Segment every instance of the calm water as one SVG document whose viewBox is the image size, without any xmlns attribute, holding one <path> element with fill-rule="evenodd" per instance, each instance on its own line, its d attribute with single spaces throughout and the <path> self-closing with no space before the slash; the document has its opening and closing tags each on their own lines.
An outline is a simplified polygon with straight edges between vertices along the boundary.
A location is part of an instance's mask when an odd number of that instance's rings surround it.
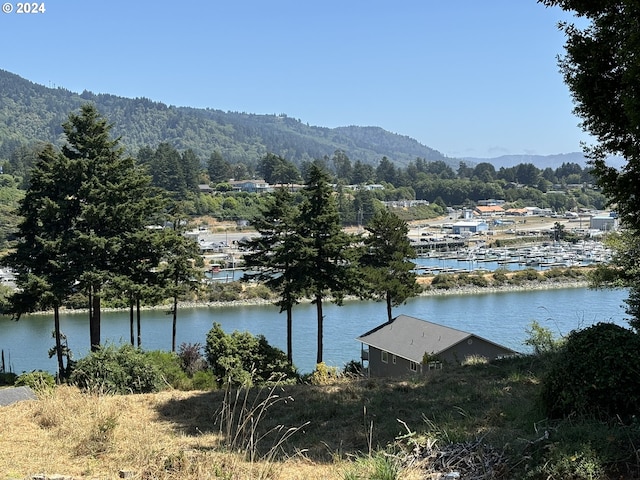
<svg viewBox="0 0 640 480">
<path fill-rule="evenodd" d="M 534 319 L 558 335 L 599 322 L 607 321 L 626 326 L 623 300 L 628 296 L 626 290 L 590 290 L 583 287 L 539 291 L 488 293 L 481 294 L 415 298 L 394 310 L 394 315 L 406 314 L 470 332 L 518 351 L 527 351 L 523 343 L 527 335 L 525 331 Z M 219 322 L 228 334 L 235 330 L 264 335 L 272 345 L 286 350 L 286 319 L 275 306 L 255 306 L 179 309 L 177 343 L 205 343 L 207 333 L 214 322 Z M 352 301 L 341 307 L 325 304 L 324 343 L 324 359 L 327 364 L 341 367 L 349 361 L 359 359 L 360 345 L 355 338 L 385 321 L 386 310 L 384 303 Z M 48 315 L 33 315 L 14 322 L 5 317 L 0 317 L 0 347 L 5 353 L 5 359 L 16 373 L 38 369 L 55 371 L 55 360 L 48 358 L 47 352 L 54 342 L 52 337 L 53 319 Z M 314 305 L 299 305 L 294 310 L 294 334 L 293 349 L 294 363 L 302 373 L 308 373 L 314 369 L 316 356 L 316 322 Z M 169 350 L 171 346 L 171 316 L 160 310 L 142 312 L 142 342 L 145 349 Z M 87 314 L 63 314 L 61 321 L 61 327 L 76 358 L 84 356 L 89 349 L 89 332 Z M 128 312 L 104 312 L 102 324 L 102 341 L 115 343 L 128 342 L 129 336 Z"/>
</svg>

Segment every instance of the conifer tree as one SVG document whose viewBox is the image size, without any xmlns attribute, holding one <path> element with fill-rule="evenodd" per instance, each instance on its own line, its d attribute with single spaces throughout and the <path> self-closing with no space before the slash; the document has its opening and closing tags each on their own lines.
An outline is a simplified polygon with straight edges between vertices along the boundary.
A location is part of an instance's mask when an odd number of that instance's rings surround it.
<svg viewBox="0 0 640 480">
<path fill-rule="evenodd" d="M 286 311 L 287 320 L 287 359 L 292 365 L 292 307 L 297 304 L 302 293 L 302 285 L 303 281 L 299 273 L 298 255 L 302 242 L 296 227 L 298 211 L 294 205 L 291 193 L 286 188 L 279 188 L 274 192 L 270 202 L 263 214 L 254 220 L 253 225 L 259 235 L 243 243 L 243 247 L 249 251 L 244 257 L 246 268 L 258 273 L 248 274 L 247 278 L 255 279 L 264 283 L 279 294 L 279 299 L 275 304 L 280 307 L 280 312 Z"/>
<path fill-rule="evenodd" d="M 301 205 L 297 230 L 302 241 L 301 247 L 298 252 L 298 260 L 297 275 L 304 280 L 304 290 L 311 296 L 316 307 L 318 331 L 317 344 L 317 363 L 323 362 L 323 299 L 329 295 L 334 302 L 340 305 L 347 294 L 356 292 L 359 288 L 354 247 L 355 237 L 342 230 L 336 199 L 327 172 L 316 164 L 311 164 L 303 193 L 304 199 Z"/>
<path fill-rule="evenodd" d="M 402 304 L 409 298 L 418 294 L 420 290 L 416 282 L 415 265 L 410 259 L 415 258 L 415 251 L 408 238 L 408 225 L 396 215 L 386 209 L 377 212 L 365 229 L 369 233 L 364 238 L 364 251 L 360 259 L 360 263 L 366 283 L 368 292 L 375 298 L 386 302 L 388 320 L 392 321 L 392 307 Z"/>
<path fill-rule="evenodd" d="M 44 148 L 31 171 L 28 189 L 17 211 L 22 218 L 18 226 L 17 236 L 19 240 L 15 250 L 3 258 L 3 264 L 13 269 L 16 275 L 16 284 L 18 288 L 11 298 L 11 313 L 17 318 L 28 312 L 52 308 L 54 312 L 54 333 L 59 379 L 65 375 L 61 339 L 59 309 L 71 291 L 77 272 L 68 248 L 78 208 L 74 195 L 78 179 L 68 159 L 53 150 L 53 146 L 49 145 Z"/>
</svg>

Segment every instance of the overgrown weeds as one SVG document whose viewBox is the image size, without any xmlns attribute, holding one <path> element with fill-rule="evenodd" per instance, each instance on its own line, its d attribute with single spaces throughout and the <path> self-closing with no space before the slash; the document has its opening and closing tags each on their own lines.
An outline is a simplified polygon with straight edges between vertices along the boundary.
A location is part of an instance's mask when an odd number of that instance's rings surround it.
<svg viewBox="0 0 640 480">
<path fill-rule="evenodd" d="M 35 472 L 54 471 L 77 477 L 114 478 L 121 469 L 133 470 L 137 478 L 196 480 L 201 479 L 287 479 L 299 478 L 339 480 L 378 478 L 425 479 L 427 475 L 460 472 L 463 479 L 463 464 L 485 471 L 472 478 L 607 480 L 611 478 L 636 479 L 640 468 L 635 446 L 640 444 L 640 423 L 572 416 L 558 420 L 548 420 L 540 403 L 541 378 L 549 363 L 536 355 L 457 367 L 450 366 L 428 377 L 391 380 L 364 378 L 345 378 L 319 385 L 282 385 L 275 382 L 260 388 L 229 387 L 222 390 L 193 392 L 167 391 L 159 393 L 121 396 L 85 394 L 69 386 L 57 386 L 52 394 L 37 400 L 0 408 L 0 422 L 3 426 L 0 449 L 0 478 L 24 478 Z"/>
</svg>

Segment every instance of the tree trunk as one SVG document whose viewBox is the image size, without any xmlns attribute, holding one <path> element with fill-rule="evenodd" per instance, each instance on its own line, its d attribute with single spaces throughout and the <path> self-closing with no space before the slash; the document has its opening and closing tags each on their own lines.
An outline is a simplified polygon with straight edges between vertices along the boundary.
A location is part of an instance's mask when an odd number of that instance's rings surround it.
<svg viewBox="0 0 640 480">
<path fill-rule="evenodd" d="M 134 340 L 135 342 L 134 331 L 134 303 L 132 299 L 130 302 L 130 310 L 129 314 L 130 326 L 130 342 L 133 347 L 135 345 Z"/>
<path fill-rule="evenodd" d="M 100 287 L 94 287 L 93 292 L 91 305 L 92 305 L 90 316 L 90 333 L 91 351 L 98 351 L 101 342 L 100 339 L 101 334 L 100 330 L 101 318 L 101 302 Z"/>
<path fill-rule="evenodd" d="M 318 332 L 317 335 L 317 364 L 322 363 L 323 359 L 323 321 L 322 300 L 322 296 L 317 294 L 316 297 L 317 321 Z"/>
<path fill-rule="evenodd" d="M 292 356 L 292 308 L 290 304 L 286 309 L 287 319 L 287 357 L 289 364 L 293 365 Z"/>
<path fill-rule="evenodd" d="M 140 300 L 138 297 L 136 300 L 136 314 L 137 336 L 137 346 L 140 347 L 141 345 L 141 315 Z"/>
<path fill-rule="evenodd" d="M 392 308 L 391 295 L 389 291 L 387 291 L 386 294 L 386 303 L 388 320 L 390 323 L 392 319 Z"/>
<path fill-rule="evenodd" d="M 63 353 L 61 343 L 60 321 L 59 310 L 59 306 L 55 304 L 54 309 L 54 328 L 55 344 L 58 367 L 58 372 L 57 379 L 60 383 L 65 376 L 65 370 L 63 360 Z"/>
<path fill-rule="evenodd" d="M 173 309 L 172 335 L 172 352 L 176 352 L 176 343 L 177 323 L 177 316 L 178 300 L 177 296 L 174 296 Z"/>
</svg>

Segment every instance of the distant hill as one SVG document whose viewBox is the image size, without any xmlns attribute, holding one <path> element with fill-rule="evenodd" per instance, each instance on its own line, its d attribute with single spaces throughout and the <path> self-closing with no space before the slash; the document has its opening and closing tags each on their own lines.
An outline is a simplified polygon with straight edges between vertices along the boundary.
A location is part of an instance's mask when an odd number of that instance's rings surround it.
<svg viewBox="0 0 640 480">
<path fill-rule="evenodd" d="M 484 162 L 492 164 L 497 169 L 503 167 L 508 168 L 521 164 L 530 163 L 541 169 L 551 168 L 555 170 L 564 163 L 574 163 L 579 165 L 583 168 L 587 166 L 587 160 L 582 152 L 572 152 L 572 153 L 549 155 L 544 156 L 540 155 L 508 155 L 492 158 L 482 158 L 470 157 L 462 159 L 466 162 L 476 164 Z M 619 168 L 624 162 L 624 159 L 613 157 L 608 160 L 609 164 Z"/>
<path fill-rule="evenodd" d="M 5 158 L 18 146 L 38 142 L 50 142 L 60 145 L 64 140 L 61 126 L 71 111 L 77 111 L 81 104 L 90 101 L 114 124 L 113 133 L 122 138 L 123 145 L 134 155 L 141 146 L 155 147 L 162 142 L 167 142 L 180 150 L 193 149 L 204 162 L 216 150 L 229 162 L 253 163 L 270 151 L 297 163 L 333 155 L 336 150 L 343 150 L 353 163 L 357 160 L 374 165 L 384 156 L 402 167 L 419 157 L 429 161 L 442 160 L 457 169 L 459 160 L 449 158 L 409 137 L 392 133 L 378 127 L 351 126 L 332 128 L 312 126 L 284 115 L 265 115 L 171 106 L 145 98 L 127 98 L 106 94 L 97 94 L 87 91 L 78 94 L 62 88 L 48 88 L 6 71 L 0 70 L 0 159 Z"/>
</svg>

